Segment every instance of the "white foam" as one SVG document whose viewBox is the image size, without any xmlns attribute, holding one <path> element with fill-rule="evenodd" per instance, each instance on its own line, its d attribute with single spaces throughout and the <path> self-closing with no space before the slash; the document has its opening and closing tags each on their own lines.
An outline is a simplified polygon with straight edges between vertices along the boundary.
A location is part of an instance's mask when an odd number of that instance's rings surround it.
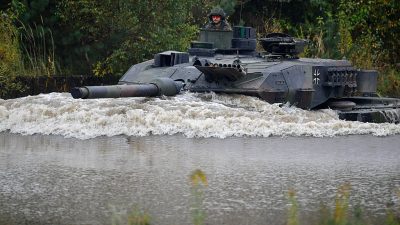
<svg viewBox="0 0 400 225">
<path fill-rule="evenodd" d="M 331 110 L 308 111 L 288 106 L 279 107 L 275 104 L 269 104 L 257 98 L 248 96 L 187 93 L 172 97 L 150 98 L 91 99 L 74 99 L 67 93 L 52 93 L 9 100 L 0 100 L 0 130 L 29 135 L 34 134 L 51 134 L 86 139 L 101 136 L 108 136 L 123 135 L 134 136 L 183 134 L 188 137 L 216 137 L 223 138 L 233 136 L 257 136 L 261 137 L 276 136 L 309 136 L 320 137 L 355 134 L 369 134 L 381 136 L 400 134 L 400 124 L 380 124 L 353 122 L 339 120 L 337 114 Z"/>
</svg>

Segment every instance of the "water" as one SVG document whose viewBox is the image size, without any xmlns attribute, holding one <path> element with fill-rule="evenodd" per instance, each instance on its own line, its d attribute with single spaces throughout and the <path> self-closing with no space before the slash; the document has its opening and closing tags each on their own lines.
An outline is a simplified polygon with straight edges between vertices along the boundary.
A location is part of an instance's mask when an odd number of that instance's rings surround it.
<svg viewBox="0 0 400 225">
<path fill-rule="evenodd" d="M 269 104 L 257 98 L 248 96 L 187 93 L 173 97 L 157 98 L 135 98 L 76 100 L 66 93 L 53 93 L 10 100 L 0 100 L 0 130 L 29 135 L 34 134 L 50 134 L 83 139 L 105 136 L 125 135 L 130 136 L 164 135 L 181 134 L 187 137 L 214 137 L 223 138 L 235 136 L 260 137 L 281 136 L 303 136 L 326 137 L 354 134 L 371 134 L 377 136 L 400 134 L 400 124 L 378 124 L 342 121 L 338 119 L 338 115 L 332 110 L 309 111 L 287 106 L 281 107 Z"/>
<path fill-rule="evenodd" d="M 285 224 L 288 205 L 287 190 L 295 190 L 298 200 L 302 221 L 313 221 L 317 217 L 321 202 L 332 207 L 338 187 L 350 182 L 351 190 L 350 208 L 360 204 L 376 222 L 384 217 L 387 204 L 400 204 L 398 194 L 400 186 L 399 124 L 368 124 L 338 120 L 335 112 L 329 110 L 313 112 L 268 104 L 251 97 L 215 95 L 211 94 L 187 94 L 171 98 L 141 98 L 90 100 L 74 100 L 66 94 L 49 94 L 11 100 L 0 100 L 0 149 L 0 224 L 111 224 L 112 215 L 123 215 L 133 207 L 141 208 L 150 214 L 154 224 L 191 224 L 191 208 L 194 202 L 189 177 L 192 171 L 200 169 L 207 175 L 208 185 L 204 190 L 203 207 L 207 215 L 206 224 Z"/>
<path fill-rule="evenodd" d="M 201 169 L 207 176 L 209 184 L 205 190 L 204 207 L 208 215 L 206 221 L 210 224 L 283 224 L 288 206 L 287 192 L 291 189 L 296 191 L 301 210 L 307 215 L 317 211 L 321 202 L 332 205 L 339 186 L 348 182 L 351 184 L 351 205 L 360 204 L 375 216 L 384 215 L 387 203 L 398 201 L 396 192 L 400 189 L 400 156 L 398 148 L 400 141 L 399 136 L 382 137 L 366 136 L 354 136 L 327 138 L 285 137 L 253 138 L 233 137 L 225 139 L 209 138 L 187 138 L 181 135 L 167 136 L 128 137 L 124 136 L 94 138 L 89 140 L 69 139 L 58 136 L 46 136 L 40 135 L 24 136 L 7 133 L 0 133 L 0 206 L 4 218 L 12 218 L 12 221 L 45 224 L 110 224 L 110 219 L 113 213 L 122 213 L 134 206 L 146 210 L 152 217 L 155 224 L 191 224 L 190 208 L 193 203 L 193 197 L 190 191 L 189 174 L 196 169 Z"/>
</svg>

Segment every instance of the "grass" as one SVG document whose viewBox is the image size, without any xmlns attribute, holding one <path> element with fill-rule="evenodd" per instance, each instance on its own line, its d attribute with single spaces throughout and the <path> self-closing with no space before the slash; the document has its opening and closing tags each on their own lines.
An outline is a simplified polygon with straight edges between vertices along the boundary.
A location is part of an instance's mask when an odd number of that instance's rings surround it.
<svg viewBox="0 0 400 225">
<path fill-rule="evenodd" d="M 299 224 L 298 219 L 298 204 L 296 198 L 296 194 L 294 190 L 289 190 L 288 194 L 290 205 L 290 209 L 289 207 L 288 214 L 287 225 L 297 225 Z"/>
<path fill-rule="evenodd" d="M 299 221 L 298 216 L 299 206 L 298 208 L 297 200 L 295 196 L 295 192 L 292 190 L 288 192 L 288 197 L 290 204 L 288 211 L 287 221 L 287 225 L 347 225 L 373 225 L 375 224 L 368 215 L 364 215 L 361 206 L 357 205 L 351 210 L 349 201 L 351 188 L 350 184 L 344 184 L 339 187 L 336 195 L 335 200 L 334 208 L 330 208 L 325 205 L 322 205 L 319 212 L 319 217 L 316 223 L 305 222 Z M 386 212 L 386 217 L 385 221 L 380 221 L 378 225 L 400 225 L 400 208 L 394 208 L 394 205 L 389 205 Z M 400 194 L 398 196 L 400 199 Z"/>
<path fill-rule="evenodd" d="M 22 61 L 22 56 L 21 52 L 19 48 L 20 44 L 18 37 L 18 32 L 17 28 L 13 25 L 12 21 L 6 14 L 1 14 L 0 17 L 0 98 L 16 91 L 24 91 L 26 87 L 22 84 L 18 82 L 16 78 L 18 74 L 22 69 L 21 63 Z"/>
<path fill-rule="evenodd" d="M 52 31 L 49 29 L 45 30 L 43 24 L 43 19 L 41 17 L 42 25 L 33 24 L 33 27 L 29 25 L 26 25 L 20 22 L 20 46 L 25 56 L 23 61 L 21 61 L 22 65 L 22 70 L 19 74 L 35 76 L 44 76 L 42 75 L 52 76 L 57 73 L 56 67 L 55 56 L 55 48 L 53 36 Z"/>
<path fill-rule="evenodd" d="M 300 209 L 295 190 L 291 189 L 287 193 L 289 205 L 287 212 L 286 225 L 400 225 L 400 207 L 396 208 L 394 204 L 388 205 L 384 221 L 380 221 L 378 224 L 373 222 L 370 216 L 365 214 L 360 206 L 350 207 L 350 203 L 351 185 L 347 183 L 338 187 L 333 207 L 329 207 L 325 204 L 321 205 L 317 218 L 314 222 L 300 220 Z M 208 185 L 207 178 L 204 172 L 200 170 L 195 170 L 190 174 L 189 179 L 191 185 L 192 199 L 193 197 L 191 210 L 192 216 L 192 223 L 195 225 L 201 225 L 205 224 L 206 216 L 203 206 L 204 193 Z M 131 225 L 148 225 L 152 224 L 150 215 L 136 208 L 122 220 L 114 218 L 112 225 L 120 225 L 124 224 Z M 397 196 L 400 200 L 400 189 Z"/>
<path fill-rule="evenodd" d="M 206 212 L 202 209 L 204 196 L 204 188 L 208 186 L 207 178 L 204 172 L 198 169 L 198 170 L 193 171 L 190 176 L 191 190 L 193 198 L 192 213 L 192 220 L 194 225 L 203 225 L 206 217 Z"/>
</svg>

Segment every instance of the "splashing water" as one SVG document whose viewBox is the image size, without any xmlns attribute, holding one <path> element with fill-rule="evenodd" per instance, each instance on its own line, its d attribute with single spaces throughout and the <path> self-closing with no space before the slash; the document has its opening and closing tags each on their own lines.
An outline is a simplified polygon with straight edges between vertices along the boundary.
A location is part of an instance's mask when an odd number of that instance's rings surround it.
<svg viewBox="0 0 400 225">
<path fill-rule="evenodd" d="M 357 134 L 370 134 L 378 136 L 400 134 L 400 125 L 386 123 L 380 124 L 354 122 L 339 120 L 336 112 L 328 109 L 315 111 L 302 110 L 294 107 L 271 104 L 254 97 L 235 95 L 223 95 L 212 93 L 187 93 L 172 97 L 148 98 L 90 99 L 74 99 L 67 93 L 52 93 L 9 100 L 0 100 L 0 132 L 6 131 L 28 135 L 35 134 L 50 134 L 83 139 L 93 138 L 99 136 L 113 136 L 118 135 L 137 136 L 182 134 L 188 137 L 214 137 L 223 138 L 233 136 L 256 136 L 260 137 L 277 136 L 313 136 L 318 137 Z"/>
</svg>

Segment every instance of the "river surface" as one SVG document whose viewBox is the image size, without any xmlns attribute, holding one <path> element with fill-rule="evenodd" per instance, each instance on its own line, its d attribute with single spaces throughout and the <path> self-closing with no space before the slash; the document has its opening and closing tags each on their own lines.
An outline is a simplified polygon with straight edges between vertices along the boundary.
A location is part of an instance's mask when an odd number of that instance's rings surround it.
<svg viewBox="0 0 400 225">
<path fill-rule="evenodd" d="M 208 185 L 200 188 L 203 193 L 201 208 L 205 211 L 205 224 L 286 224 L 289 206 L 288 191 L 294 191 L 299 205 L 299 219 L 305 225 L 317 220 L 322 204 L 332 208 L 339 188 L 344 185 L 350 185 L 350 209 L 359 205 L 376 225 L 383 219 L 388 205 L 399 206 L 400 174 L 400 124 L 371 124 L 338 120 L 334 111 L 328 110 L 312 112 L 284 106 L 271 105 L 250 97 L 190 94 L 171 98 L 142 98 L 128 99 L 74 100 L 66 94 L 54 93 L 11 100 L 0 100 L 0 224 L 111 224 L 112 220 L 123 219 L 131 209 L 143 210 L 150 215 L 153 224 L 192 224 L 191 208 L 196 207 L 195 197 L 189 177 L 192 172 L 199 169 L 206 175 Z"/>
</svg>

